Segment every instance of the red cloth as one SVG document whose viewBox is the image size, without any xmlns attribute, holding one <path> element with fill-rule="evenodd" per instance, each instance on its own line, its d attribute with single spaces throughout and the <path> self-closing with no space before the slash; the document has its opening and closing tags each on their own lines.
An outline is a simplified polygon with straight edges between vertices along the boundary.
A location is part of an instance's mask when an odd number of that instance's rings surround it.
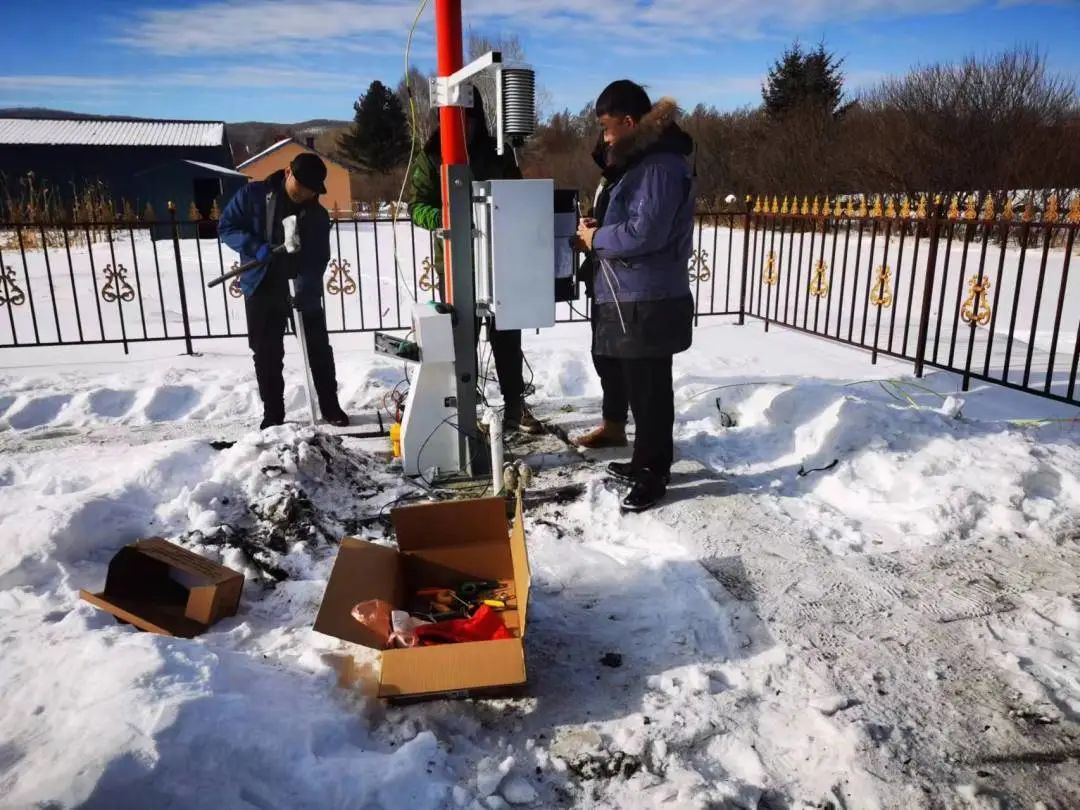
<svg viewBox="0 0 1080 810">
<path fill-rule="evenodd" d="M 420 626 L 416 628 L 415 633 L 420 645 L 469 642 L 512 638 L 500 616 L 488 606 L 482 604 L 471 618 L 450 620 Z"/>
</svg>

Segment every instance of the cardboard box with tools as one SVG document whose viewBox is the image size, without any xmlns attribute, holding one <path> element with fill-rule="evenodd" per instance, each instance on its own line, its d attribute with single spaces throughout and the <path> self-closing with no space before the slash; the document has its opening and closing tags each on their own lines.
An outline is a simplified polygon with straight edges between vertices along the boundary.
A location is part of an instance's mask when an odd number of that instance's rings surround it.
<svg viewBox="0 0 1080 810">
<path fill-rule="evenodd" d="M 160 538 L 149 538 L 121 548 L 110 562 L 104 591 L 95 594 L 85 590 L 80 592 L 82 599 L 141 629 L 160 634 L 190 638 L 205 632 L 213 623 L 237 613 L 244 579 L 242 574 Z"/>
<path fill-rule="evenodd" d="M 507 525 L 505 500 L 498 497 L 425 504 L 396 509 L 391 513 L 399 549 L 395 550 L 352 537 L 343 540 L 313 629 L 332 637 L 382 651 L 377 693 L 381 698 L 461 697 L 507 691 L 526 683 L 524 645 L 530 580 L 521 503 L 519 498 L 512 526 Z M 404 609 L 417 592 L 429 589 L 456 589 L 468 582 L 499 582 L 505 591 L 498 613 L 510 637 L 493 640 L 441 644 L 385 650 L 386 636 L 354 618 L 353 608 L 374 599 Z"/>
</svg>

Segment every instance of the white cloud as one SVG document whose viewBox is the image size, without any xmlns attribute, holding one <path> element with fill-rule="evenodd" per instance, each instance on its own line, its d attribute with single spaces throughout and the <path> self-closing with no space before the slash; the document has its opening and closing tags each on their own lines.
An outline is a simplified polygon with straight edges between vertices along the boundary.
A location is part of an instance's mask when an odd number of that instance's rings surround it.
<svg viewBox="0 0 1080 810">
<path fill-rule="evenodd" d="M 845 84 L 849 95 L 871 88 L 894 74 L 887 71 L 871 69 L 861 69 L 863 70 L 845 71 Z"/>
<path fill-rule="evenodd" d="M 0 75 L 0 89 L 11 91 L 28 91 L 57 88 L 66 90 L 87 89 L 101 89 L 125 86 L 135 83 L 131 77 L 117 76 L 36 75 Z"/>
<path fill-rule="evenodd" d="M 667 50 L 672 43 L 760 37 L 765 32 L 787 31 L 804 24 L 878 16 L 906 16 L 960 11 L 981 5 L 994 5 L 986 0 L 831 0 L 650 0 L 644 3 L 619 2 L 583 3 L 578 0 L 465 0 L 463 12 L 466 25 L 559 36 L 560 41 L 632 44 L 655 51 Z M 315 49 L 332 62 L 344 47 L 399 53 L 417 8 L 413 2 L 372 2 L 368 0 L 249 0 L 240 4 L 229 0 L 208 0 L 196 6 L 138 12 L 134 21 L 125 27 L 118 41 L 163 55 L 281 51 L 286 54 L 302 47 Z M 430 44 L 432 11 L 430 4 L 419 32 Z"/>
<path fill-rule="evenodd" d="M 761 76 L 733 76 L 719 74 L 710 77 L 694 76 L 661 78 L 651 82 L 643 80 L 653 98 L 663 95 L 674 97 L 684 107 L 691 108 L 699 102 L 714 104 L 724 101 L 739 101 L 760 96 L 763 79 Z"/>
<path fill-rule="evenodd" d="M 33 74 L 25 75 L 0 75 L 0 91 L 31 92 L 56 90 L 71 91 L 88 91 L 124 89 L 128 90 L 171 87 L 197 87 L 206 90 L 233 88 L 256 88 L 305 89 L 312 92 L 323 90 L 357 90 L 358 79 L 346 71 L 334 72 L 283 67 L 227 66 L 218 69 L 137 75 L 95 76 Z"/>
<path fill-rule="evenodd" d="M 229 88 L 292 88 L 316 90 L 339 89 L 357 89 L 357 77 L 349 71 L 317 71 L 299 68 L 279 67 L 231 66 L 210 73 L 188 72 L 163 76 L 161 80 L 168 84 Z"/>
<path fill-rule="evenodd" d="M 291 48 L 314 47 L 327 61 L 333 61 L 341 55 L 337 48 L 348 39 L 352 46 L 378 51 L 389 47 L 381 44 L 381 39 L 391 35 L 395 38 L 394 47 L 399 50 L 402 34 L 407 31 L 416 10 L 408 3 L 373 3 L 344 0 L 315 0 L 311 2 L 294 2 L 290 0 L 254 0 L 244 3 L 213 0 L 198 5 L 138 12 L 134 23 L 130 24 L 118 38 L 119 42 L 164 55 L 184 55 L 209 52 L 224 53 L 276 52 L 287 54 Z"/>
</svg>

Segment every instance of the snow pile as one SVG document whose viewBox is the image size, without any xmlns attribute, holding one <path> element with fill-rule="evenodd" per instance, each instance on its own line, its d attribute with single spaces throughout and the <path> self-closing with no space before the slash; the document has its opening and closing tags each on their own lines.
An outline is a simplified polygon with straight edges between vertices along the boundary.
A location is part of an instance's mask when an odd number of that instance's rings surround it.
<svg viewBox="0 0 1080 810">
<path fill-rule="evenodd" d="M 819 540 L 836 552 L 873 550 L 886 552 L 914 545 L 1007 535 L 1054 540 L 1080 517 L 1080 450 L 1074 425 L 1025 426 L 964 416 L 962 400 L 899 382 L 909 400 L 895 397 L 895 386 L 804 380 L 797 383 L 733 383 L 720 392 L 714 408 L 715 393 L 697 397 L 681 409 L 686 420 L 679 433 L 681 453 L 725 477 L 733 489 L 755 491 L 788 515 L 805 523 Z"/>
<path fill-rule="evenodd" d="M 222 561 L 258 580 L 268 576 L 277 580 L 306 575 L 305 561 L 314 549 L 331 546 L 345 534 L 381 533 L 378 522 L 362 526 L 356 519 L 416 490 L 362 452 L 347 452 L 341 439 L 316 433 L 313 429 L 285 426 L 266 431 L 246 433 L 237 442 L 169 441 L 144 446 L 134 453 L 123 447 L 67 448 L 54 451 L 44 466 L 36 455 L 7 457 L 0 462 L 1 500 L 12 505 L 0 512 L 0 533 L 11 539 L 0 561 L 0 576 L 14 584 L 30 584 L 19 573 L 65 564 L 76 564 L 145 535 L 176 537 L 200 553 L 220 554 Z"/>
<path fill-rule="evenodd" d="M 308 429 L 284 426 L 246 435 L 234 445 L 222 450 L 208 476 L 194 487 L 183 489 L 175 498 L 159 506 L 160 517 L 169 525 L 187 525 L 179 541 L 201 553 L 220 548 L 225 564 L 247 573 L 249 578 L 281 580 L 308 577 L 311 557 L 332 546 L 344 535 L 382 534 L 382 522 L 361 520 L 397 498 L 417 494 L 415 489 L 387 471 L 385 462 L 377 462 L 364 452 L 347 452 L 341 439 Z"/>
</svg>

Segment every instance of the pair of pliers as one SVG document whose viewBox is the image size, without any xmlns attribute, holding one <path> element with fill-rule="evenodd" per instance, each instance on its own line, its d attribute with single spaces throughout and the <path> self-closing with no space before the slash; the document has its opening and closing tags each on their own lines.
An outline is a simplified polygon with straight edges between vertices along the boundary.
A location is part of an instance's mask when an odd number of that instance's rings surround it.
<svg viewBox="0 0 1080 810">
<path fill-rule="evenodd" d="M 501 587 L 501 582 L 490 580 L 485 580 L 481 581 L 469 581 L 461 583 L 457 589 L 457 596 L 464 598 L 474 598 L 483 593 L 496 590 Z"/>
</svg>

